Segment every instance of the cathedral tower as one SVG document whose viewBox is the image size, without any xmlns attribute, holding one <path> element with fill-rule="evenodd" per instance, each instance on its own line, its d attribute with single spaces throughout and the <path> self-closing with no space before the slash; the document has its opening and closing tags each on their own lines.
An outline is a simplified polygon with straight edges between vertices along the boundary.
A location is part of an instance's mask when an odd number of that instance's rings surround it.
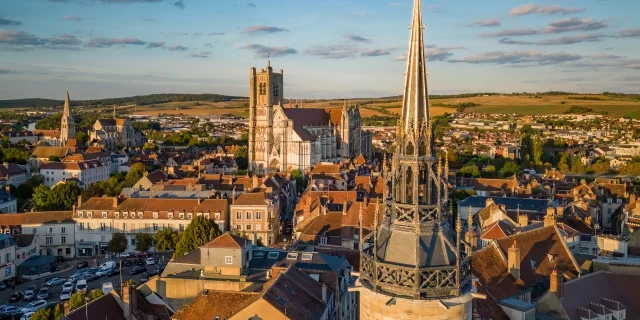
<svg viewBox="0 0 640 320">
<path fill-rule="evenodd" d="M 448 201 L 446 175 L 434 152 L 432 134 L 433 129 L 429 119 L 426 68 L 420 0 L 414 0 L 414 4 L 401 118 L 397 127 L 396 145 L 390 169 L 385 167 L 385 178 L 390 180 L 393 191 L 389 194 L 385 193 L 384 218 L 374 231 L 361 238 L 361 262 L 360 285 L 356 290 L 360 292 L 360 314 L 362 319 L 471 319 L 471 283 L 469 273 L 470 257 L 465 257 L 461 252 L 461 228 L 454 232 L 450 226 L 445 208 Z"/>
<path fill-rule="evenodd" d="M 64 104 L 64 108 L 61 120 L 60 135 L 60 146 L 65 146 L 68 140 L 75 138 L 75 125 L 71 111 L 69 94 L 67 90 L 65 101 Z"/>
<path fill-rule="evenodd" d="M 261 174 L 267 166 L 267 159 L 266 155 L 273 144 L 273 126 L 274 106 L 283 106 L 283 69 L 278 73 L 274 73 L 269 60 L 266 69 L 261 69 L 258 73 L 254 67 L 250 69 L 249 134 L 249 148 L 248 152 L 249 170 Z"/>
</svg>

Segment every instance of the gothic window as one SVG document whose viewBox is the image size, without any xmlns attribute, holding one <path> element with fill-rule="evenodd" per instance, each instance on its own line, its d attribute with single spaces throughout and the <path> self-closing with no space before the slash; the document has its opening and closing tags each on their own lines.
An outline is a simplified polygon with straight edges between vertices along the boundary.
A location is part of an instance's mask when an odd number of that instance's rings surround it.
<svg viewBox="0 0 640 320">
<path fill-rule="evenodd" d="M 260 83 L 259 86 L 259 95 L 264 95 L 266 92 L 265 87 L 266 87 L 265 83 Z"/>
<path fill-rule="evenodd" d="M 406 180 L 405 180 L 407 188 L 406 191 L 406 203 L 412 203 L 413 187 L 413 177 L 412 179 L 413 173 L 411 167 L 408 167 L 406 173 Z"/>
<path fill-rule="evenodd" d="M 414 147 L 412 143 L 410 141 L 407 145 L 406 150 L 406 154 L 409 155 L 413 155 L 414 151 Z"/>
<path fill-rule="evenodd" d="M 277 97 L 279 93 L 278 91 L 279 87 L 278 89 L 278 84 L 276 84 L 278 83 L 274 84 L 273 91 L 273 96 L 276 97 Z"/>
</svg>

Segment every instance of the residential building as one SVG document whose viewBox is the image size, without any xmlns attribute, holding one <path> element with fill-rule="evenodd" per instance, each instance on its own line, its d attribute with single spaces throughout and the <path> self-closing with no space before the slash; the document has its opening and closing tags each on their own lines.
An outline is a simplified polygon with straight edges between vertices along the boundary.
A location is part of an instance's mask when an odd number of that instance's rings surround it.
<svg viewBox="0 0 640 320">
<path fill-rule="evenodd" d="M 23 183 L 27 180 L 27 171 L 17 164 L 13 163 L 4 162 L 0 167 L 0 184 L 5 185 L 10 185 L 17 186 Z"/>
<path fill-rule="evenodd" d="M 79 186 L 86 189 L 91 184 L 96 182 L 108 180 L 110 175 L 110 168 L 98 160 L 89 160 L 91 161 L 69 162 L 49 162 L 40 166 L 40 174 L 43 176 L 45 185 L 51 187 L 62 181 L 69 180 L 75 180 Z"/>
<path fill-rule="evenodd" d="M 16 244 L 14 239 L 11 235 L 7 234 L 0 234 L 0 282 L 11 278 L 16 275 Z"/>
<path fill-rule="evenodd" d="M 48 146 L 38 146 L 32 153 L 29 159 L 29 164 L 32 168 L 37 169 L 43 164 L 47 163 L 51 161 L 60 161 L 64 158 L 71 153 L 68 147 Z"/>
<path fill-rule="evenodd" d="M 32 256 L 38 255 L 40 250 L 39 239 L 37 235 L 33 234 L 14 234 L 13 237 L 16 243 L 16 266 L 21 264 Z"/>
<path fill-rule="evenodd" d="M 253 241 L 258 241 L 258 238 L 265 245 L 269 246 L 275 243 L 280 230 L 281 213 L 279 199 L 272 199 L 265 191 L 251 193 L 244 193 L 240 195 L 234 200 L 230 206 L 230 230 L 239 233 L 244 233 Z"/>
<path fill-rule="evenodd" d="M 77 254 L 79 256 L 91 256 L 95 254 L 106 254 L 107 244 L 111 239 L 113 233 L 119 232 L 124 233 L 127 239 L 127 252 L 135 251 L 135 234 L 140 233 L 147 233 L 151 234 L 169 228 L 182 233 L 194 217 L 201 216 L 215 221 L 223 232 L 228 230 L 228 199 L 169 199 L 147 198 L 129 198 L 121 201 L 114 197 L 94 197 L 83 203 L 81 197 L 74 213 Z"/>
<path fill-rule="evenodd" d="M 0 189 L 0 214 L 14 213 L 17 212 L 17 199 L 8 192 L 10 186 L 6 186 L 5 189 Z"/>
<path fill-rule="evenodd" d="M 67 258 L 71 258 L 75 257 L 75 224 L 72 218 L 72 211 L 52 211 L 50 212 L 36 212 L 12 214 L 0 215 L 0 232 L 16 235 L 20 234 L 36 236 L 38 243 L 38 250 L 37 254 L 41 255 L 60 256 Z"/>
</svg>

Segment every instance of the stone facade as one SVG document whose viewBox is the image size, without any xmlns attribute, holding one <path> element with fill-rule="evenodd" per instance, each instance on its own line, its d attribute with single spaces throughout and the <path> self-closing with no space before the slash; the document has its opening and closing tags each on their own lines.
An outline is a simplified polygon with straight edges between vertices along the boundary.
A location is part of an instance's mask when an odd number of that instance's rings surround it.
<svg viewBox="0 0 640 320">
<path fill-rule="evenodd" d="M 64 108 L 61 120 L 60 136 L 59 140 L 60 142 L 60 146 L 64 146 L 69 140 L 75 138 L 75 125 L 73 117 L 71 111 L 69 93 L 67 92 L 65 97 Z"/>
<path fill-rule="evenodd" d="M 360 320 L 380 320 L 403 319 L 440 320 L 472 320 L 472 312 L 471 295 L 467 295 L 448 300 L 418 300 L 397 298 L 392 303 L 388 303 L 391 297 L 368 290 L 360 290 Z"/>
<path fill-rule="evenodd" d="M 269 63 L 266 68 L 258 71 L 254 68 L 250 68 L 250 89 L 249 162 L 249 167 L 253 172 L 261 174 L 298 169 L 304 171 L 309 169 L 319 162 L 331 162 L 336 163 L 361 154 L 369 156 L 371 149 L 371 134 L 362 130 L 359 106 L 328 109 L 308 108 L 284 108 L 284 96 L 283 71 L 275 73 Z"/>
<path fill-rule="evenodd" d="M 110 119 L 99 119 L 95 122 L 93 130 L 89 132 L 91 145 L 102 145 L 105 149 L 110 150 L 118 149 L 118 147 L 142 147 L 145 142 L 145 138 L 143 134 L 134 128 L 130 119 L 126 119 L 116 118 L 115 107 L 114 108 L 114 117 Z"/>
</svg>

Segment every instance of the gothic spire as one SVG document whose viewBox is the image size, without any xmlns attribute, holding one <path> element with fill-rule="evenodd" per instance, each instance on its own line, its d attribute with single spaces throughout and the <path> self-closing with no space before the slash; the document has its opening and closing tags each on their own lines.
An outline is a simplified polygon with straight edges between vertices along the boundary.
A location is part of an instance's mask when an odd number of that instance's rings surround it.
<svg viewBox="0 0 640 320">
<path fill-rule="evenodd" d="M 69 116 L 71 115 L 70 106 L 70 100 L 69 93 L 67 90 L 66 95 L 64 105 L 63 115 L 65 116 Z"/>
<path fill-rule="evenodd" d="M 414 0 L 414 4 L 410 35 L 409 50 L 407 56 L 407 66 L 404 90 L 404 95 L 402 109 L 402 126 L 405 132 L 412 127 L 417 130 L 427 123 L 429 117 L 428 108 L 426 65 L 424 47 L 422 18 L 421 13 L 421 0 Z"/>
</svg>

